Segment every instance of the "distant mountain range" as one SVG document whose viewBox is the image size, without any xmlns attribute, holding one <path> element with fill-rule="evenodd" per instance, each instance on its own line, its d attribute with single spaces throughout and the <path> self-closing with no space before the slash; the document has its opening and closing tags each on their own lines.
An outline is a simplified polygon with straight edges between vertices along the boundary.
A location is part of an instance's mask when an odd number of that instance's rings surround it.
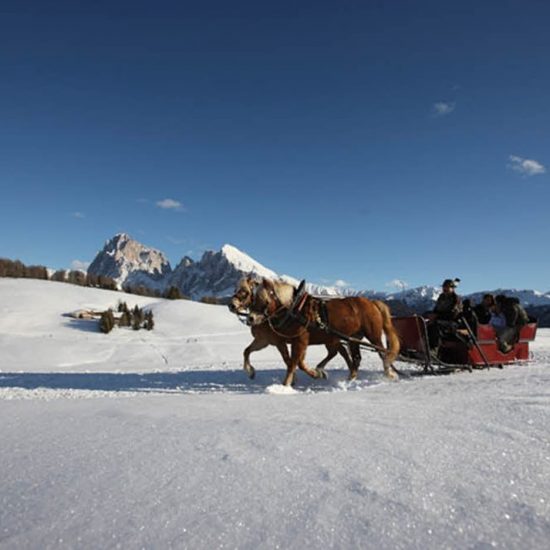
<svg viewBox="0 0 550 550">
<path fill-rule="evenodd" d="M 199 299 L 207 296 L 221 298 L 226 298 L 232 294 L 238 281 L 244 276 L 252 274 L 261 277 L 275 279 L 280 278 L 296 285 L 300 280 L 287 275 L 280 275 L 266 267 L 232 245 L 226 244 L 218 251 L 206 251 L 198 262 L 184 256 L 174 270 L 162 252 L 146 246 L 133 239 L 125 233 L 116 235 L 108 241 L 89 266 L 88 273 L 96 275 L 101 275 L 113 278 L 121 288 L 143 286 L 150 289 L 164 291 L 171 287 L 176 287 L 185 295 L 193 299 Z M 440 288 L 431 286 L 423 286 L 391 293 L 370 290 L 356 291 L 334 287 L 307 283 L 307 289 L 311 294 L 323 296 L 361 295 L 369 298 L 385 300 L 395 304 L 398 309 L 420 312 L 431 309 L 440 292 Z M 478 303 L 485 292 L 500 293 L 517 297 L 524 306 L 550 306 L 550 294 L 532 290 L 497 289 L 490 291 L 477 292 L 466 296 Z"/>
</svg>

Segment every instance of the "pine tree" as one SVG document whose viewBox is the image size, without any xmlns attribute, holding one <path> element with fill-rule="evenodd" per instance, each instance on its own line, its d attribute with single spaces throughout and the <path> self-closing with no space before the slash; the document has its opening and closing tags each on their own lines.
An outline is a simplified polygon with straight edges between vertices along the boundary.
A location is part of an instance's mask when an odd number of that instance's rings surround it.
<svg viewBox="0 0 550 550">
<path fill-rule="evenodd" d="M 139 308 L 137 304 L 136 304 L 135 308 L 134 306 L 133 315 L 134 319 L 137 319 L 137 321 L 140 325 L 142 323 L 144 319 L 144 315 L 143 310 Z"/>
<path fill-rule="evenodd" d="M 111 309 L 107 309 L 109 310 L 103 312 L 100 319 L 99 324 L 101 332 L 108 334 L 113 328 L 115 324 L 115 321 L 113 313 Z"/>
<path fill-rule="evenodd" d="M 129 312 L 125 311 L 124 310 L 119 320 L 119 326 L 122 327 L 129 327 L 131 324 L 131 320 Z"/>
<path fill-rule="evenodd" d="M 154 329 L 154 324 L 153 313 L 150 309 L 145 315 L 145 329 L 149 331 Z"/>
<path fill-rule="evenodd" d="M 35 279 L 48 280 L 48 274 L 46 266 L 34 265 L 30 266 L 26 267 L 25 273 L 25 277 L 28 278 Z"/>
<path fill-rule="evenodd" d="M 51 280 L 53 281 L 62 282 L 66 282 L 66 271 L 64 270 L 58 270 L 52 275 Z"/>
<path fill-rule="evenodd" d="M 167 292 L 166 293 L 165 297 L 172 300 L 181 299 L 183 298 L 183 294 L 179 288 L 175 286 L 171 286 Z"/>
<path fill-rule="evenodd" d="M 86 284 L 86 274 L 81 271 L 76 270 L 72 270 L 69 272 L 68 279 L 69 283 L 75 284 L 76 285 L 85 286 Z"/>
<path fill-rule="evenodd" d="M 141 323 L 139 317 L 134 313 L 132 316 L 132 329 L 137 331 L 138 330 L 141 328 Z"/>
<path fill-rule="evenodd" d="M 93 287 L 97 287 L 99 286 L 98 277 L 97 275 L 91 273 L 87 273 L 86 276 L 86 286 Z"/>
</svg>

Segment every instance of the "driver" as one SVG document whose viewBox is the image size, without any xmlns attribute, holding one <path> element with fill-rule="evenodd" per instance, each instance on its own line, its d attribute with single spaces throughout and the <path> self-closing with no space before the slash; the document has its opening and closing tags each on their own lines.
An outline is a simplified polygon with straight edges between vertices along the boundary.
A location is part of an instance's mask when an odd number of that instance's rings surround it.
<svg viewBox="0 0 550 550">
<path fill-rule="evenodd" d="M 454 279 L 445 279 L 442 285 L 442 292 L 438 298 L 433 311 L 436 315 L 436 320 L 451 321 L 456 321 L 462 312 L 463 308 L 461 298 L 457 295 L 455 290 L 460 280 L 456 278 Z"/>
<path fill-rule="evenodd" d="M 463 308 L 461 298 L 457 295 L 455 290 L 460 279 L 457 278 L 453 279 L 445 279 L 442 284 L 442 292 L 438 298 L 433 311 L 434 319 L 428 326 L 429 345 L 433 353 L 437 354 L 442 335 L 445 337 L 456 335 L 458 326 L 458 320 L 462 313 Z"/>
</svg>

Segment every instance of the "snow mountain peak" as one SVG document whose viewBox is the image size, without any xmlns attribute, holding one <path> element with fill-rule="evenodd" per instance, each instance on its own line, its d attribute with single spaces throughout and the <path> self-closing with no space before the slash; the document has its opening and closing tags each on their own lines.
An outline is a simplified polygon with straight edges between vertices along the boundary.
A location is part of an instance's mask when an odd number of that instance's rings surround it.
<svg viewBox="0 0 550 550">
<path fill-rule="evenodd" d="M 194 262 L 188 258 L 184 258 L 169 278 L 169 286 L 177 286 L 183 294 L 195 299 L 205 296 L 225 297 L 232 294 L 239 280 L 244 276 L 254 274 L 261 277 L 278 278 L 277 274 L 254 260 L 250 256 L 231 245 L 226 244 L 218 251 L 206 251 L 198 262 Z"/>
<path fill-rule="evenodd" d="M 238 270 L 243 272 L 271 278 L 278 278 L 278 275 L 255 260 L 247 254 L 231 244 L 225 244 L 221 249 L 221 254 L 227 262 Z"/>
</svg>

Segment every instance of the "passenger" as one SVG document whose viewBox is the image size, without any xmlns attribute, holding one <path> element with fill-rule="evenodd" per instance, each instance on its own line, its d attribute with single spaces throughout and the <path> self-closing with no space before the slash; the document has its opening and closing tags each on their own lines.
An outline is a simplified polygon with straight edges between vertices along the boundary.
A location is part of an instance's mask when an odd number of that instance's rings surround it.
<svg viewBox="0 0 550 550">
<path fill-rule="evenodd" d="M 491 319 L 492 314 L 494 310 L 495 304 L 495 299 L 493 294 L 488 293 L 484 295 L 481 303 L 475 306 L 474 310 L 478 320 L 480 324 L 489 324 Z"/>
<path fill-rule="evenodd" d="M 513 349 L 514 344 L 518 342 L 521 328 L 529 322 L 529 317 L 525 310 L 520 304 L 519 299 L 512 297 L 507 297 L 504 295 L 498 295 L 496 298 L 497 308 L 504 317 L 505 321 L 504 327 L 497 329 L 497 335 L 500 352 L 507 353 Z"/>
<path fill-rule="evenodd" d="M 495 306 L 492 308 L 490 320 L 489 319 L 489 324 L 494 328 L 497 333 L 506 327 L 506 319 L 502 310 L 501 304 L 495 302 Z"/>
<path fill-rule="evenodd" d="M 436 302 L 433 312 L 435 316 L 434 320 L 428 325 L 428 335 L 430 347 L 436 355 L 442 338 L 447 338 L 455 336 L 458 326 L 458 320 L 462 313 L 462 301 L 455 291 L 457 284 L 461 280 L 456 278 L 454 279 L 445 279 L 442 285 L 442 292 Z"/>
</svg>

